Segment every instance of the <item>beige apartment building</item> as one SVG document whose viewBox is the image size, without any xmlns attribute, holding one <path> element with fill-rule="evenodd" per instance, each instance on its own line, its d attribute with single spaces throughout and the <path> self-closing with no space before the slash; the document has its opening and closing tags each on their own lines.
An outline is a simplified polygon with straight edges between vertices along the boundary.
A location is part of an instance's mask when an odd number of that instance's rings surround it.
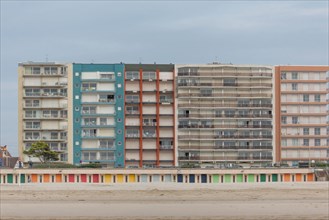
<svg viewBox="0 0 329 220">
<path fill-rule="evenodd" d="M 60 161 L 68 161 L 67 148 L 67 65 L 51 62 L 28 62 L 24 63 L 19 63 L 18 70 L 18 138 L 19 154 L 25 162 L 30 159 L 23 155 L 23 151 L 29 148 L 31 144 L 37 141 L 44 141 L 49 144 L 50 148 L 55 151 L 60 151 Z"/>
<path fill-rule="evenodd" d="M 174 65 L 170 64 L 125 64 L 125 156 L 125 167 L 170 167 L 176 165 L 175 124 L 175 88 Z"/>
<path fill-rule="evenodd" d="M 328 81 L 329 66 L 277 66 L 276 69 L 275 86 L 276 84 L 275 92 L 277 97 L 275 105 L 275 114 L 278 116 L 275 124 L 277 149 L 276 154 L 276 161 L 288 163 L 291 165 L 299 162 L 324 161 L 329 161 L 328 120 L 328 92 Z"/>
<path fill-rule="evenodd" d="M 209 166 L 214 167 L 233 167 L 237 164 L 253 164 L 255 165 L 272 163 L 274 149 L 273 130 L 273 67 L 265 66 L 218 64 L 215 63 L 207 65 L 177 65 L 177 92 L 178 114 L 178 155 L 179 165 L 193 167 L 198 166 L 205 167 Z"/>
</svg>

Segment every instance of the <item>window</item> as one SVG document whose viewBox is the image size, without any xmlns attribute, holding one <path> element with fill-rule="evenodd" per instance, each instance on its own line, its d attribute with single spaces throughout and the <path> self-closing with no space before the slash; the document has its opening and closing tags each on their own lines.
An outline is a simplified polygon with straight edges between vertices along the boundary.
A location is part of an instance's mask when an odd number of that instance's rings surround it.
<svg viewBox="0 0 329 220">
<path fill-rule="evenodd" d="M 297 80 L 298 78 L 298 73 L 296 72 L 292 72 L 292 76 L 291 74 L 293 80 Z"/>
<path fill-rule="evenodd" d="M 56 67 L 44 67 L 44 71 L 46 72 L 43 72 L 47 75 L 54 75 L 58 74 L 58 68 Z"/>
<path fill-rule="evenodd" d="M 282 72 L 281 75 L 281 79 L 286 79 L 286 72 Z"/>
<path fill-rule="evenodd" d="M 292 83 L 292 89 L 293 91 L 297 91 L 298 89 L 298 84 L 296 83 Z"/>
<path fill-rule="evenodd" d="M 292 146 L 298 146 L 299 144 L 299 143 L 298 139 L 292 139 Z"/>
<path fill-rule="evenodd" d="M 30 129 L 40 129 L 40 122 L 26 122 L 25 128 Z"/>
<path fill-rule="evenodd" d="M 99 95 L 99 102 L 114 102 L 114 95 L 112 94 L 101 94 L 103 95 Z"/>
<path fill-rule="evenodd" d="M 137 106 L 126 106 L 126 113 L 129 114 L 139 114 L 139 107 Z"/>
<path fill-rule="evenodd" d="M 314 134 L 316 135 L 320 135 L 321 133 L 321 129 L 319 128 L 314 128 Z"/>
<path fill-rule="evenodd" d="M 82 137 L 96 137 L 97 135 L 97 129 L 83 129 L 82 133 Z"/>
<path fill-rule="evenodd" d="M 206 88 L 208 89 L 200 89 L 200 92 L 201 96 L 205 96 L 208 97 L 212 95 L 212 89 L 210 89 Z"/>
<path fill-rule="evenodd" d="M 143 137 L 156 137 L 156 133 L 155 129 L 144 129 L 143 132 Z"/>
<path fill-rule="evenodd" d="M 37 116 L 37 111 L 25 111 L 25 117 L 28 118 L 36 118 Z"/>
<path fill-rule="evenodd" d="M 293 116 L 292 119 L 292 124 L 298 124 L 298 117 L 297 116 Z"/>
<path fill-rule="evenodd" d="M 94 106 L 83 106 L 82 109 L 82 114 L 96 114 L 96 107 Z"/>
<path fill-rule="evenodd" d="M 223 81 L 223 85 L 226 86 L 236 86 L 236 79 L 232 78 L 233 79 L 224 79 Z"/>
<path fill-rule="evenodd" d="M 150 80 L 155 80 L 156 79 L 156 75 L 155 72 L 143 72 L 143 79 Z"/>
<path fill-rule="evenodd" d="M 100 125 L 107 125 L 107 118 L 100 118 Z"/>
<path fill-rule="evenodd" d="M 315 146 L 320 146 L 321 144 L 321 139 L 315 139 L 314 142 Z"/>
<path fill-rule="evenodd" d="M 154 118 L 144 118 L 143 121 L 143 125 L 148 126 L 156 126 L 156 119 Z"/>
<path fill-rule="evenodd" d="M 25 107 L 39 107 L 40 105 L 40 101 L 38 100 L 25 100 Z"/>
<path fill-rule="evenodd" d="M 110 148 L 114 147 L 114 141 L 112 140 L 100 140 L 100 144 L 99 147 L 102 148 Z"/>
<path fill-rule="evenodd" d="M 172 96 L 170 95 L 160 95 L 160 102 L 163 103 L 171 103 L 172 101 Z"/>
<path fill-rule="evenodd" d="M 95 83 L 83 83 L 82 86 L 82 91 L 93 91 L 97 90 L 97 84 Z"/>
<path fill-rule="evenodd" d="M 100 74 L 100 79 L 103 79 L 110 80 L 114 79 L 114 75 L 110 73 L 102 73 L 104 74 Z"/>
<path fill-rule="evenodd" d="M 60 150 L 63 151 L 67 151 L 67 143 L 60 143 Z"/>
<path fill-rule="evenodd" d="M 126 102 L 129 103 L 139 103 L 139 96 L 137 95 L 126 95 Z"/>
<path fill-rule="evenodd" d="M 130 72 L 126 72 L 126 79 L 139 79 L 139 72 L 135 72 L 129 71 Z"/>
<path fill-rule="evenodd" d="M 303 139 L 303 145 L 305 146 L 309 146 L 309 139 Z"/>
<path fill-rule="evenodd" d="M 303 102 L 309 102 L 309 95 L 308 94 L 304 94 L 303 97 Z"/>
<path fill-rule="evenodd" d="M 32 67 L 32 74 L 35 75 L 40 75 L 41 71 L 40 72 L 40 67 Z"/>
<path fill-rule="evenodd" d="M 40 90 L 41 89 L 25 89 L 25 96 L 40 96 L 41 95 Z"/>
<path fill-rule="evenodd" d="M 281 146 L 287 146 L 287 140 L 286 139 L 282 139 L 281 142 Z"/>
<path fill-rule="evenodd" d="M 114 160 L 114 152 L 100 152 L 100 160 Z"/>
<path fill-rule="evenodd" d="M 96 125 L 96 118 L 84 118 L 83 121 L 83 125 Z"/>
<path fill-rule="evenodd" d="M 287 124 L 287 117 L 285 116 L 281 116 L 281 123 L 283 124 Z"/>
<path fill-rule="evenodd" d="M 126 132 L 126 137 L 139 137 L 139 130 L 137 129 L 127 129 Z"/>
<path fill-rule="evenodd" d="M 25 139 L 30 140 L 39 140 L 40 138 L 40 133 L 38 132 L 26 132 L 25 135 Z"/>
<path fill-rule="evenodd" d="M 58 133 L 56 132 L 51 132 L 51 139 L 56 140 L 58 139 Z"/>
<path fill-rule="evenodd" d="M 96 152 L 83 152 L 82 155 L 82 160 L 96 160 L 97 159 L 97 155 Z"/>
<path fill-rule="evenodd" d="M 314 97 L 314 101 L 316 102 L 320 102 L 321 101 L 321 97 L 320 94 L 315 94 Z"/>
<path fill-rule="evenodd" d="M 233 110 L 224 110 L 224 113 L 225 117 L 234 117 L 235 113 L 235 111 Z"/>
<path fill-rule="evenodd" d="M 172 149 L 173 145 L 173 140 L 169 139 L 163 139 L 159 141 L 160 147 L 160 149 Z"/>
<path fill-rule="evenodd" d="M 303 135 L 309 135 L 309 128 L 303 128 Z"/>
</svg>

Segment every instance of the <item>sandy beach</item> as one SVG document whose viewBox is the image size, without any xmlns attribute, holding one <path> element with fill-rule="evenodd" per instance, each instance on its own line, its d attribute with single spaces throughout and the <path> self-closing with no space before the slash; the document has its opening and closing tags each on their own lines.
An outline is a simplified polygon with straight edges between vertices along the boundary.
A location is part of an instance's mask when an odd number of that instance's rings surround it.
<svg viewBox="0 0 329 220">
<path fill-rule="evenodd" d="M 1 192 L 0 216 L 2 220 L 11 219 L 118 219 L 126 220 L 135 219 L 228 219 L 320 219 L 328 220 L 329 216 L 329 182 L 313 182 L 309 183 L 270 183 L 262 184 L 258 183 L 238 184 L 179 184 L 175 183 L 151 184 L 119 184 L 113 185 L 97 184 L 39 184 L 7 185 L 0 186 Z"/>
</svg>

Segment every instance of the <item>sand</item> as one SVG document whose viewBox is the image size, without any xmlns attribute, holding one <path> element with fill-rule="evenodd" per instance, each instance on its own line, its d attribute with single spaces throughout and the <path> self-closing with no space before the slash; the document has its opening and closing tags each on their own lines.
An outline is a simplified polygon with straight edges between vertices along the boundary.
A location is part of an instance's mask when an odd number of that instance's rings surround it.
<svg viewBox="0 0 329 220">
<path fill-rule="evenodd" d="M 184 184 L 180 183 L 146 184 L 118 184 L 114 185 L 92 184 L 39 184 L 7 185 L 0 186 L 1 191 L 0 220 L 15 219 L 119 219 L 125 220 L 136 219 L 153 219 L 157 220 L 168 219 L 229 219 L 308 219 L 329 219 L 329 182 L 313 182 L 311 183 L 258 183 L 226 184 Z"/>
</svg>

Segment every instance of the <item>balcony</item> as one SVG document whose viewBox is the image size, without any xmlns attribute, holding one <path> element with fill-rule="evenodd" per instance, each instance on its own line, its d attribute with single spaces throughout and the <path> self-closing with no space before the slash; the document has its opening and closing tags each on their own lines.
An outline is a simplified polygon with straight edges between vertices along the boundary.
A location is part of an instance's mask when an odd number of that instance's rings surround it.
<svg viewBox="0 0 329 220">
<path fill-rule="evenodd" d="M 177 97 L 179 98 L 198 97 L 206 97 L 221 98 L 238 97 L 252 97 L 271 98 L 272 96 L 272 94 L 264 93 L 246 93 L 248 94 L 240 93 L 212 93 L 208 94 L 194 93 L 178 93 Z"/>
<path fill-rule="evenodd" d="M 178 114 L 178 118 L 272 118 L 272 115 L 266 114 L 262 115 L 258 114 L 243 114 L 245 115 L 237 114 L 232 115 L 222 114 L 205 114 L 199 113 L 201 114 Z"/>
<path fill-rule="evenodd" d="M 189 83 L 181 82 L 176 84 L 181 87 L 218 87 L 225 87 L 229 86 L 225 83 L 216 83 L 212 82 L 208 83 L 202 82 L 191 82 Z M 252 88 L 256 87 L 267 88 L 272 88 L 272 84 L 270 83 L 235 83 L 231 85 L 230 86 L 238 87 L 243 87 Z"/>
<path fill-rule="evenodd" d="M 200 140 L 206 140 L 211 139 L 209 140 L 227 139 L 272 139 L 272 135 L 244 135 L 240 134 L 234 135 L 205 135 L 201 134 L 203 135 L 178 135 L 178 140 L 187 140 L 191 139 Z"/>
<path fill-rule="evenodd" d="M 229 103 L 210 103 L 198 101 L 197 103 L 193 103 L 187 104 L 178 103 L 178 107 L 181 108 L 231 108 L 244 108 L 248 107 L 253 108 L 263 108 L 272 109 L 272 104 L 247 104 Z"/>
<path fill-rule="evenodd" d="M 251 78 L 272 78 L 272 73 L 264 72 L 249 72 L 249 73 L 238 71 L 226 71 L 222 72 L 222 70 L 215 71 L 207 70 L 203 70 L 199 72 L 192 72 L 178 71 L 178 78 L 183 77 L 194 77 L 192 78 L 199 77 L 203 77 L 220 78 L 225 77 L 244 78 L 244 77 Z"/>
<path fill-rule="evenodd" d="M 242 125 L 237 124 L 233 125 L 231 124 L 223 125 L 219 124 L 211 125 L 202 125 L 193 124 L 189 125 L 178 125 L 178 128 L 184 128 L 189 129 L 193 128 L 197 129 L 204 128 L 272 128 L 272 125 L 248 125 L 240 124 Z"/>
</svg>

